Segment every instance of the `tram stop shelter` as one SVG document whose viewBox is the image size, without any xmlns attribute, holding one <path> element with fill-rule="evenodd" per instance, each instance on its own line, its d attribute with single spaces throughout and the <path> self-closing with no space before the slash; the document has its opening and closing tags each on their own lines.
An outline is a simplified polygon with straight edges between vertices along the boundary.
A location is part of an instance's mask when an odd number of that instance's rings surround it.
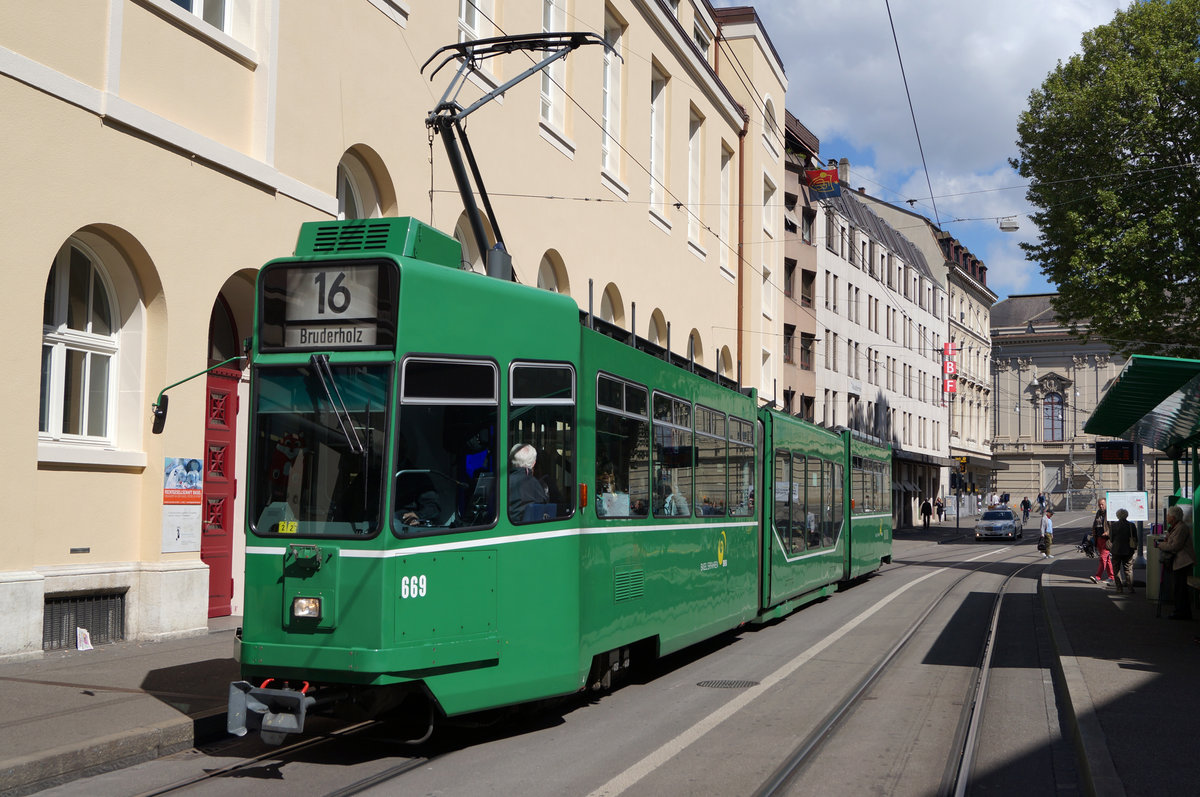
<svg viewBox="0 0 1200 797">
<path fill-rule="evenodd" d="M 1133 355 L 1103 397 L 1084 426 L 1084 432 L 1094 435 L 1116 437 L 1162 451 L 1175 462 L 1173 495 L 1169 499 L 1171 504 L 1196 506 L 1198 478 L 1200 471 L 1200 360 Z M 1185 495 L 1179 477 L 1180 460 L 1189 460 L 1193 469 L 1191 482 L 1193 492 Z M 1198 573 L 1195 565 L 1188 581 L 1192 589 L 1200 589 Z M 1148 554 L 1155 549 L 1147 547 Z"/>
</svg>

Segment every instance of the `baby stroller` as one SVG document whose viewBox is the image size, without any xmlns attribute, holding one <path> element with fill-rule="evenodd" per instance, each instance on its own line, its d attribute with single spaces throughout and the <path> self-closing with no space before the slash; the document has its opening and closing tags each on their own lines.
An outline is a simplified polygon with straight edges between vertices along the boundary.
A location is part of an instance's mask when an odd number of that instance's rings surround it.
<svg viewBox="0 0 1200 797">
<path fill-rule="evenodd" d="M 1089 558 L 1095 558 L 1096 552 L 1095 544 L 1091 534 L 1089 533 L 1077 544 L 1076 549 L 1079 552 L 1084 554 Z"/>
</svg>

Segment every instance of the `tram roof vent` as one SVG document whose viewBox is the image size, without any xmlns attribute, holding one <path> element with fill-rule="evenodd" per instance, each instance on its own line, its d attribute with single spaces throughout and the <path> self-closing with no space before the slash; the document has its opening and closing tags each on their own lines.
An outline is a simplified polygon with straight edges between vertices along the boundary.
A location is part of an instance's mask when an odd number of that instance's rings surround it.
<svg viewBox="0 0 1200 797">
<path fill-rule="evenodd" d="M 426 261 L 458 269 L 462 259 L 461 246 L 457 240 L 411 217 L 322 222 L 309 222 L 302 225 L 296 249 L 296 256 L 387 253 Z"/>
</svg>

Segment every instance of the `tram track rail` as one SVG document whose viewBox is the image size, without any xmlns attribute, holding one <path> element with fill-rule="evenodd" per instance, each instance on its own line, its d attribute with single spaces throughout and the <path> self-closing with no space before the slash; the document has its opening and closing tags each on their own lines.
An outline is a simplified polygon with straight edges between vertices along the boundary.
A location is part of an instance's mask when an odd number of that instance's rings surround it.
<svg viewBox="0 0 1200 797">
<path fill-rule="evenodd" d="M 931 616 L 944 605 L 964 582 L 988 568 L 1022 555 L 1026 551 L 1014 551 L 1007 556 L 982 562 L 949 583 L 912 622 L 902 635 L 850 691 L 792 751 L 754 793 L 756 797 L 772 797 L 787 794 L 789 787 L 805 770 L 822 748 L 834 738 L 842 725 L 871 695 L 873 689 L 927 624 Z M 1000 615 L 1004 599 L 1013 581 L 1032 567 L 1041 565 L 1040 560 L 1022 565 L 1006 575 L 993 599 L 988 626 L 981 648 L 978 669 L 965 697 L 953 744 L 937 794 L 942 797 L 961 797 L 966 794 L 977 751 Z M 901 567 L 919 565 L 920 562 L 898 563 Z"/>
<path fill-rule="evenodd" d="M 307 737 L 196 775 L 150 790 L 138 793 L 133 797 L 163 797 L 167 795 L 184 794 L 224 779 L 249 776 L 255 769 L 268 765 L 282 766 L 301 761 L 322 748 L 349 741 L 387 726 L 380 720 L 368 720 L 343 727 L 315 736 Z M 351 797 L 401 776 L 438 758 L 438 754 L 413 756 L 387 768 L 327 792 L 325 797 Z"/>
</svg>

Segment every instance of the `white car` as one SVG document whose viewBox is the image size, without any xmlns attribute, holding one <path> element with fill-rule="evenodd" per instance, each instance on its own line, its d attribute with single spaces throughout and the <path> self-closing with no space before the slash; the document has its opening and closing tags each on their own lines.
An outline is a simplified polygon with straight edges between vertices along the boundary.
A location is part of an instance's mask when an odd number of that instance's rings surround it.
<svg viewBox="0 0 1200 797">
<path fill-rule="evenodd" d="M 975 525 L 975 540 L 995 539 L 1012 540 L 1023 538 L 1023 529 L 1020 517 L 1016 511 L 1005 507 L 999 507 L 986 509 Z"/>
</svg>

